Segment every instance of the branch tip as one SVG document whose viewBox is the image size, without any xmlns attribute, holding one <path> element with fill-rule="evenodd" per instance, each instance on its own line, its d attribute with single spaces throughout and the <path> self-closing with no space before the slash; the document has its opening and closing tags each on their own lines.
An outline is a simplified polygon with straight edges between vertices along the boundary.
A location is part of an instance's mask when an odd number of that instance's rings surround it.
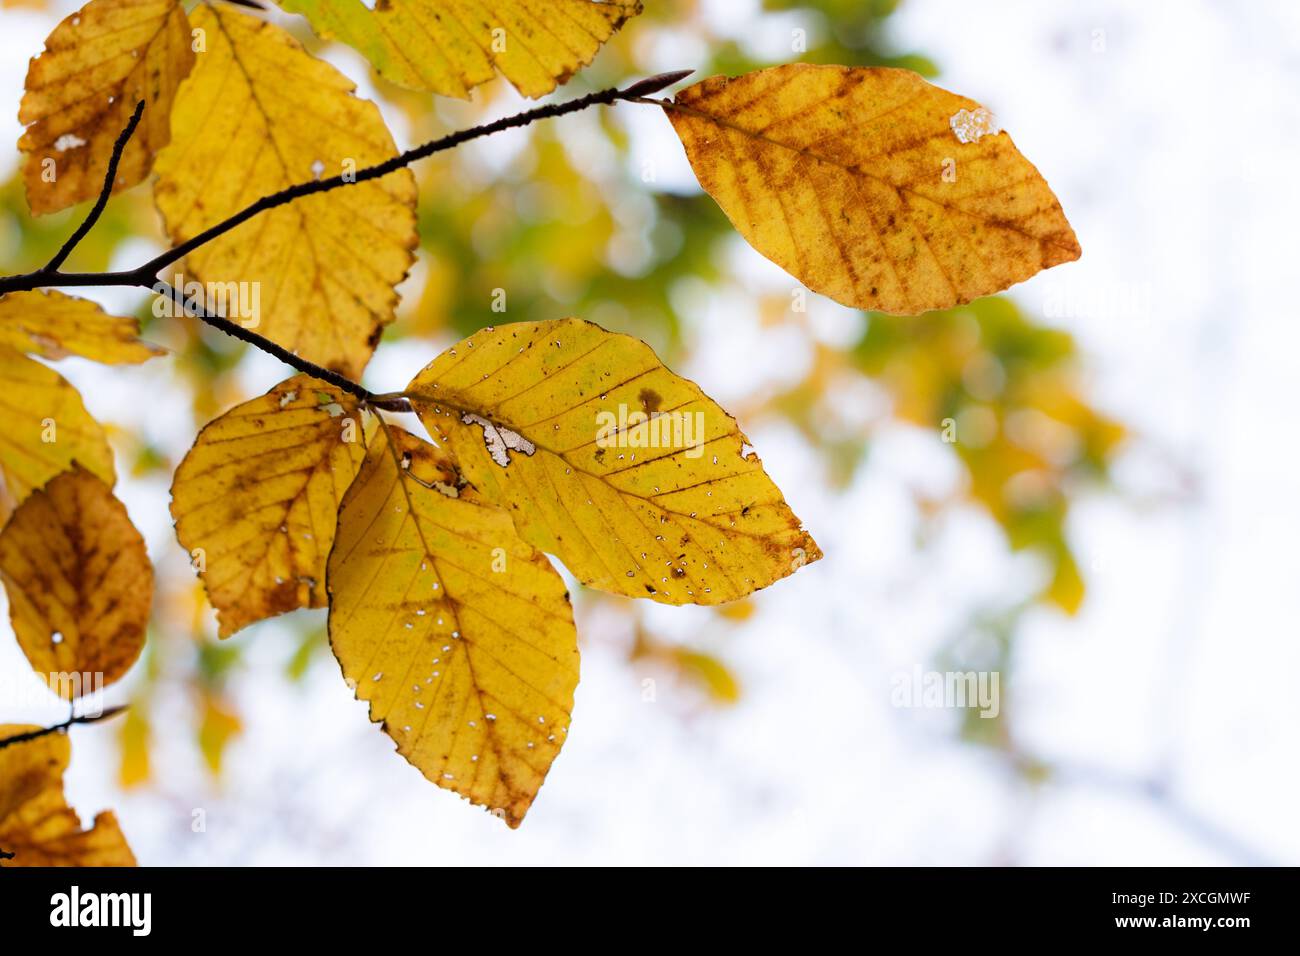
<svg viewBox="0 0 1300 956">
<path fill-rule="evenodd" d="M 643 79 L 620 91 L 619 99 L 633 99 L 650 95 L 659 92 L 695 73 L 694 69 L 687 69 L 662 73 Z"/>
</svg>

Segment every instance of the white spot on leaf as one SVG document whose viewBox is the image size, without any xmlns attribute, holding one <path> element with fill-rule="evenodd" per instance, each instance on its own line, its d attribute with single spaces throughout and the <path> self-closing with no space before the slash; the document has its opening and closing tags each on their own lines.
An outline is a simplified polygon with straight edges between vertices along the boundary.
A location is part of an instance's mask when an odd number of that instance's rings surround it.
<svg viewBox="0 0 1300 956">
<path fill-rule="evenodd" d="M 982 136 L 1000 133 L 1001 129 L 994 115 L 982 106 L 973 110 L 961 109 L 950 118 L 950 125 L 958 141 L 962 143 L 970 143 L 978 141 Z"/>
<path fill-rule="evenodd" d="M 486 447 L 493 461 L 501 467 L 506 468 L 510 462 L 509 451 L 517 451 L 532 457 L 536 449 L 532 442 L 510 429 L 495 425 L 478 414 L 466 413 L 460 418 L 463 424 L 476 424 L 482 427 Z"/>
</svg>

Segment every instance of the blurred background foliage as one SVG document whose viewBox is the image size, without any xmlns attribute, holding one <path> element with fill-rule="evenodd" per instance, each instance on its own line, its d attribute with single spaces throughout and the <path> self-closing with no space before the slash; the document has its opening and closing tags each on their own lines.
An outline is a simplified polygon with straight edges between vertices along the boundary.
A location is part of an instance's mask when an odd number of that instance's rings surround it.
<svg viewBox="0 0 1300 956">
<path fill-rule="evenodd" d="M 495 138 L 418 165 L 422 250 L 382 349 L 417 349 L 426 356 L 487 324 L 578 315 L 649 341 L 671 367 L 688 366 L 693 349 L 690 306 L 710 291 L 726 294 L 731 318 L 803 337 L 814 356 L 801 382 L 752 392 L 730 407 L 748 431 L 774 421 L 796 429 L 820 461 L 825 496 L 848 487 L 869 463 L 874 433 L 905 423 L 952 457 L 962 476 L 946 497 L 916 492 L 924 513 L 935 518 L 952 509 L 976 509 L 997 522 L 1010 552 L 1030 552 L 1042 565 L 1041 585 L 1011 606 L 986 609 L 943 650 L 939 668 L 1009 670 L 1018 621 L 1032 607 L 1074 615 L 1087 591 L 1066 530 L 1071 503 L 1084 488 L 1104 487 L 1125 429 L 1090 405 L 1074 340 L 1001 295 L 917 318 L 858 313 L 848 343 L 821 338 L 794 293 L 753 293 L 733 275 L 739 238 L 712 200 L 699 192 L 659 189 L 652 162 L 638 158 L 622 107 L 528 128 L 522 148 L 501 151 Z M 774 56 L 721 34 L 692 0 L 654 2 L 607 45 L 594 64 L 556 95 L 565 99 L 671 67 L 694 66 L 698 75 L 735 74 L 786 61 L 901 66 L 934 78 L 941 69 L 921 52 L 890 49 L 884 28 L 898 0 L 768 0 L 754 35 L 788 36 L 786 54 Z M 220 643 L 203 595 L 177 545 L 169 573 L 159 573 L 154 626 L 128 714 L 118 725 L 122 786 L 157 784 L 154 700 L 161 682 L 186 689 L 195 751 L 219 784 L 224 751 L 241 732 L 241 718 L 229 690 L 240 672 L 250 632 Z M 685 688 L 691 714 L 734 703 L 745 691 L 727 664 L 727 643 L 742 624 L 762 614 L 762 595 L 717 610 L 689 637 L 656 635 L 641 606 L 580 589 L 575 598 L 583 641 L 617 641 L 628 658 L 630 683 L 668 679 Z M 195 428 L 251 394 L 240 383 L 247 348 L 188 320 L 158 319 L 140 302 L 146 337 L 171 347 L 173 376 L 189 395 Z M 398 140 L 411 144 L 521 108 L 514 91 L 499 81 L 481 89 L 472 103 L 434 101 L 370 77 L 388 116 L 405 118 Z M 67 268 L 87 272 L 136 262 L 142 241 L 163 242 L 147 187 L 116 197 Z M 16 175 L 0 187 L 0 258 L 7 272 L 24 271 L 49 257 L 84 213 L 84 207 L 34 221 Z M 286 620 L 292 637 L 283 650 L 283 680 L 293 683 L 329 653 L 320 613 L 299 613 Z M 121 471 L 167 483 L 183 449 L 156 447 L 129 429 L 112 430 Z M 1006 700 L 997 720 L 968 719 L 957 731 L 976 744 L 1009 751 Z M 884 399 L 885 413 L 865 420 L 842 411 L 864 387 Z M 324 49 L 298 17 L 283 20 L 310 50 Z M 497 288 L 509 295 L 506 315 L 491 311 Z M 362 60 L 344 60 L 358 81 Z M 1021 767 L 1033 779 L 1043 768 Z"/>
</svg>

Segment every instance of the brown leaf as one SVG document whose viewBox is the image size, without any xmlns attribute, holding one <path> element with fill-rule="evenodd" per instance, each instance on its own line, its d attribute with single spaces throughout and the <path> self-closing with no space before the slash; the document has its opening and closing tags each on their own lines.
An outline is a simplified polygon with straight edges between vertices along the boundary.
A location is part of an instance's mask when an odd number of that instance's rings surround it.
<svg viewBox="0 0 1300 956">
<path fill-rule="evenodd" d="M 141 122 L 122 155 L 113 189 L 115 193 L 141 182 L 149 173 L 154 156 L 170 139 L 170 113 L 176 90 L 194 64 L 190 27 L 183 8 L 176 0 L 94 0 L 62 21 L 48 37 L 44 52 L 30 62 L 18 119 L 28 127 L 18 144 L 27 157 L 24 174 L 29 204 L 36 215 L 57 211 L 100 194 L 114 144 L 140 100 L 146 102 Z"/>
<path fill-rule="evenodd" d="M 69 698 L 93 689 L 67 675 L 102 675 L 102 685 L 110 684 L 126 673 L 142 651 L 152 598 L 153 574 L 143 540 L 107 484 L 87 470 L 75 465 L 26 498 L 0 534 L 0 574 L 9 595 L 11 621 L 20 646 L 34 669 L 59 695 Z"/>
<path fill-rule="evenodd" d="M 0 849 L 13 858 L 0 857 L 0 866 L 21 867 L 77 866 L 82 867 L 133 866 L 137 864 L 112 811 L 98 813 L 90 829 L 83 831 L 77 813 L 67 803 L 63 793 L 63 776 L 70 759 L 70 741 L 64 733 L 54 733 L 0 748 Z M 0 741 L 40 728 L 5 724 L 0 727 Z"/>
</svg>

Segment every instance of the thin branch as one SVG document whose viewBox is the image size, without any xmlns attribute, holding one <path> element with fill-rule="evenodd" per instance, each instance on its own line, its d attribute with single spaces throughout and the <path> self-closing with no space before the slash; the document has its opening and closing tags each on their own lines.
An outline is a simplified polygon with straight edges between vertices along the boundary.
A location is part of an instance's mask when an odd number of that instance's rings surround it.
<svg viewBox="0 0 1300 956">
<path fill-rule="evenodd" d="M 78 228 L 44 267 L 43 271 L 55 273 L 73 250 L 92 228 L 101 215 L 112 192 L 120 160 L 126 146 L 141 118 L 145 103 L 142 99 L 137 104 L 126 126 L 119 135 L 114 145 L 107 169 L 104 182 L 96 202 L 85 219 Z"/>
<path fill-rule="evenodd" d="M 316 364 L 226 317 L 208 311 L 201 302 L 194 298 L 187 299 L 181 290 L 162 280 L 151 283 L 140 283 L 141 287 L 167 297 L 182 308 L 186 313 L 227 334 L 251 345 L 306 374 L 335 386 L 371 407 L 401 412 L 411 410 L 408 402 L 398 396 L 374 394 L 359 384 L 335 371 Z"/>
<path fill-rule="evenodd" d="M 89 216 L 54 258 L 42 268 L 25 274 L 0 277 L 0 295 L 46 288 L 97 287 L 138 287 L 166 295 L 200 320 L 275 357 L 298 370 L 328 382 L 375 408 L 408 412 L 410 403 L 398 395 L 377 396 L 341 374 L 309 362 L 266 338 L 222 316 L 211 314 L 200 303 L 187 301 L 181 291 L 156 278 L 161 270 L 261 213 L 311 195 L 383 177 L 428 156 L 457 147 L 465 142 L 542 120 L 584 110 L 593 105 L 612 105 L 618 102 L 653 102 L 644 98 L 681 80 L 694 71 L 685 70 L 664 73 L 638 81 L 624 89 L 610 88 L 563 103 L 550 104 L 424 143 L 381 163 L 348 174 L 300 183 L 259 199 L 242 210 L 137 267 L 126 271 L 95 273 L 60 273 L 57 268 L 98 219 L 109 197 L 119 157 L 140 118 L 143 103 L 138 104 L 131 120 L 115 145 L 104 188 Z"/>
<path fill-rule="evenodd" d="M 9 737 L 0 739 L 0 749 L 37 739 L 51 734 L 64 732 L 73 725 L 88 724 L 105 720 L 125 711 L 127 707 L 124 705 L 103 710 L 99 715 L 70 716 L 65 722 L 49 727 L 26 732 Z"/>
<path fill-rule="evenodd" d="M 388 160 L 352 173 L 300 183 L 261 198 L 234 215 L 181 243 L 144 264 L 138 269 L 153 275 L 198 248 L 226 233 L 259 214 L 304 197 L 383 177 L 424 158 L 459 146 L 466 142 L 510 129 L 523 127 L 542 119 L 557 117 L 586 109 L 594 105 L 609 105 L 622 100 L 637 100 L 677 81 L 693 71 L 676 71 L 641 80 L 624 90 L 609 88 L 565 103 L 549 104 L 480 126 L 456 132 L 408 150 Z"/>
</svg>

